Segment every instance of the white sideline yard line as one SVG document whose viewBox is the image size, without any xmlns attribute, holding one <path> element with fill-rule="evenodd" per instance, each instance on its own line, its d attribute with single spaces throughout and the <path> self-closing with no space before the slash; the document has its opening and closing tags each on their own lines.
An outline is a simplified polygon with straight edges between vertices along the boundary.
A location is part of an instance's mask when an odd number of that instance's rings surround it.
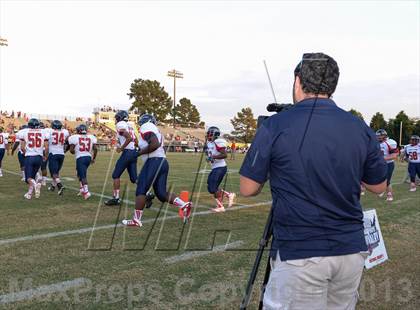
<svg viewBox="0 0 420 310">
<path fill-rule="evenodd" d="M 94 196 L 101 198 L 111 199 L 112 197 L 107 195 L 103 195 L 99 193 L 93 192 L 91 191 L 90 193 Z M 13 171 L 3 169 L 4 172 L 8 173 L 13 175 L 20 176 L 20 174 Z M 74 190 L 74 191 L 78 192 L 80 189 L 66 184 L 64 187 L 70 189 Z M 123 202 L 124 203 L 131 205 L 135 205 L 135 203 L 134 202 L 127 199 L 124 199 Z M 168 210 L 165 212 L 176 215 L 177 213 L 173 211 Z M 155 211 L 159 211 L 159 209 L 154 207 L 149 208 Z"/>
<path fill-rule="evenodd" d="M 231 243 L 228 243 L 224 245 L 215 246 L 212 250 L 204 251 L 195 251 L 189 252 L 182 254 L 168 257 L 164 259 L 165 263 L 170 264 L 188 260 L 194 258 L 211 254 L 213 253 L 222 252 L 227 251 L 225 250 L 236 248 L 244 244 L 244 242 L 239 240 Z"/>
<path fill-rule="evenodd" d="M 0 304 L 6 304 L 26 300 L 46 295 L 53 293 L 64 292 L 70 289 L 82 286 L 90 282 L 85 278 L 76 278 L 76 279 L 38 287 L 38 288 L 1 295 L 0 296 Z"/>
<path fill-rule="evenodd" d="M 56 237 L 65 236 L 69 235 L 82 234 L 98 230 L 109 229 L 114 228 L 116 224 L 107 225 L 92 227 L 88 227 L 79 229 L 48 233 L 35 235 L 31 235 L 13 238 L 7 239 L 0 239 L 0 246 L 10 244 L 19 243 L 17 242 L 27 241 L 42 240 Z M 230 212 L 236 210 L 251 208 L 266 205 L 271 204 L 272 201 L 263 202 L 247 205 L 240 205 L 226 209 L 226 212 Z M 143 224 L 158 221 L 174 219 L 178 219 L 180 217 L 177 215 L 172 215 L 165 218 L 161 217 L 157 219 L 153 218 L 147 219 L 143 221 L 142 220 Z M 211 214 L 215 214 L 211 210 L 205 211 L 196 212 L 191 216 L 202 216 Z M 122 224 L 118 224 L 117 227 L 122 227 Z"/>
</svg>

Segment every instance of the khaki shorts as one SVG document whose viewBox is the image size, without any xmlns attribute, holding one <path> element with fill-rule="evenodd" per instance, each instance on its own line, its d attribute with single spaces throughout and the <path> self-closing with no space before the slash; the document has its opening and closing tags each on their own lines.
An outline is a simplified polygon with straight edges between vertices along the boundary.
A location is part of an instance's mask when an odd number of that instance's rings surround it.
<svg viewBox="0 0 420 310">
<path fill-rule="evenodd" d="M 361 253 L 347 255 L 326 257 L 317 257 L 304 259 L 281 261 L 278 253 L 276 260 L 271 260 L 271 274 L 265 292 L 263 302 L 265 310 L 297 310 L 340 309 L 345 310 L 355 309 L 358 298 L 358 289 L 363 271 L 364 263 L 367 254 Z"/>
</svg>

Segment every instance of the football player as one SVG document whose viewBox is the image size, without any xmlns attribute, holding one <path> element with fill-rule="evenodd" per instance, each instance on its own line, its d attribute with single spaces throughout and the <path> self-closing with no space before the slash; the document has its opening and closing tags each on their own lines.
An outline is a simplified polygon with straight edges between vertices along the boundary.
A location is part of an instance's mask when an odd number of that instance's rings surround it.
<svg viewBox="0 0 420 310">
<path fill-rule="evenodd" d="M 152 187 L 155 194 L 161 202 L 168 202 L 181 209 L 185 223 L 188 219 L 191 212 L 191 202 L 185 202 L 174 194 L 167 191 L 167 179 L 169 168 L 163 144 L 163 136 L 156 125 L 156 120 L 154 116 L 149 114 L 143 114 L 139 120 L 139 147 L 138 154 L 142 159 L 144 164 L 138 177 L 137 183 L 135 207 L 133 218 L 130 220 L 123 220 L 122 224 L 127 226 L 142 227 L 141 219 L 143 214 L 143 210 L 147 202 L 147 194 Z"/>
<path fill-rule="evenodd" d="M 51 124 L 51 128 L 48 130 L 49 134 L 49 149 L 48 166 L 52 180 L 52 181 L 47 190 L 54 191 L 57 186 L 58 191 L 58 195 L 63 195 L 64 187 L 61 182 L 60 177 L 60 171 L 62 167 L 64 161 L 65 155 L 64 157 L 66 143 L 69 133 L 66 129 L 63 129 L 63 124 L 58 120 L 54 120 Z"/>
<path fill-rule="evenodd" d="M 96 148 L 97 139 L 95 136 L 87 133 L 87 126 L 81 123 L 76 129 L 77 134 L 73 135 L 68 138 L 69 149 L 72 154 L 75 154 L 76 158 L 76 165 L 77 175 L 79 179 L 80 183 L 80 190 L 79 194 L 82 195 L 85 200 L 89 198 L 91 195 L 88 188 L 87 175 L 87 171 L 90 164 L 94 164 L 97 154 L 97 146 Z M 91 156 L 93 151 L 93 157 Z"/>
<path fill-rule="evenodd" d="M 416 174 L 420 179 L 420 137 L 416 135 L 412 135 L 410 140 L 410 144 L 405 147 L 405 154 L 408 161 L 409 162 L 408 169 L 409 174 L 410 178 L 410 191 L 415 193 L 416 189 Z"/>
<path fill-rule="evenodd" d="M 388 170 L 387 173 L 387 196 L 386 201 L 393 201 L 393 196 L 392 187 L 390 183 L 394 169 L 394 162 L 398 157 L 398 153 L 399 153 L 396 141 L 392 139 L 388 138 L 387 132 L 383 129 L 376 130 L 376 135 L 379 142 L 381 150 L 384 156 L 384 158 L 387 163 Z"/>
<path fill-rule="evenodd" d="M 219 188 L 219 187 L 227 172 L 227 165 L 225 159 L 227 155 L 226 149 L 227 141 L 219 137 L 221 133 L 218 127 L 213 126 L 208 128 L 206 135 L 207 140 L 206 147 L 207 156 L 206 160 L 211 164 L 212 169 L 208 177 L 207 183 L 208 187 L 208 192 L 214 196 L 216 203 L 216 208 L 211 210 L 215 212 L 224 212 L 225 210 L 223 203 L 223 199 L 226 195 L 228 199 L 228 207 L 232 206 L 236 195 Z"/>
<path fill-rule="evenodd" d="M 48 172 L 47 170 L 48 160 L 48 156 L 47 158 L 43 160 L 41 167 L 41 176 L 38 174 L 37 178 L 41 178 L 41 182 L 42 186 L 46 186 L 47 176 Z M 42 121 L 38 122 L 40 123 L 39 128 L 47 134 L 48 134 L 49 131 L 48 130 L 45 126 L 45 125 Z"/>
<path fill-rule="evenodd" d="M 115 118 L 117 135 L 117 147 L 116 151 L 121 154 L 120 158 L 117 161 L 112 175 L 113 181 L 113 198 L 105 202 L 105 205 L 118 205 L 121 203 L 120 198 L 120 178 L 125 169 L 127 171 L 131 182 L 134 184 L 137 179 L 137 153 L 136 148 L 138 144 L 137 138 L 132 127 L 128 124 L 129 116 L 126 111 L 120 110 L 115 114 Z"/>
<path fill-rule="evenodd" d="M 43 160 L 46 161 L 48 154 L 48 135 L 40 127 L 40 122 L 36 119 L 29 119 L 28 128 L 21 130 L 18 137 L 20 140 L 21 146 L 21 150 L 25 157 L 25 171 L 26 181 L 29 186 L 28 192 L 23 196 L 27 199 L 31 199 L 34 189 L 35 191 L 35 198 L 40 198 L 41 183 L 41 179 L 37 179 L 36 176 L 42 164 Z"/>
<path fill-rule="evenodd" d="M 13 156 L 15 151 L 18 149 L 18 158 L 19 164 L 21 171 L 22 176 L 21 181 L 26 181 L 25 172 L 25 157 L 22 151 L 19 137 L 21 133 L 21 131 L 29 127 L 26 125 L 22 125 L 19 130 L 16 134 L 16 139 L 11 152 L 12 156 Z"/>
<path fill-rule="evenodd" d="M 2 161 L 6 151 L 8 152 L 9 148 L 8 143 L 9 134 L 4 132 L 4 131 L 3 127 L 0 127 L 0 177 L 2 177 L 3 176 L 2 171 Z"/>
</svg>

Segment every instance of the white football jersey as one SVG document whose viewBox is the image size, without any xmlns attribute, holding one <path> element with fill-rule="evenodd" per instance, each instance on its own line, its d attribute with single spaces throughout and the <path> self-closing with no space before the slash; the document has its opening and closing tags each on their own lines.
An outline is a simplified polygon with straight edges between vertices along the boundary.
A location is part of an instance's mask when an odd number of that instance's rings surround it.
<svg viewBox="0 0 420 310">
<path fill-rule="evenodd" d="M 207 155 L 210 156 L 220 155 L 222 149 L 226 149 L 227 145 L 227 144 L 226 140 L 219 138 L 212 142 L 207 142 Z M 226 161 L 223 159 L 213 159 L 211 163 L 211 165 L 212 169 L 213 169 L 226 166 Z"/>
<path fill-rule="evenodd" d="M 15 142 L 16 142 L 20 143 L 18 145 L 18 149 L 17 147 L 18 152 L 22 153 L 20 139 L 19 137 L 21 136 L 22 132 L 24 129 L 19 130 L 16 134 L 16 138 Z"/>
<path fill-rule="evenodd" d="M 415 144 L 417 145 L 407 145 L 405 148 L 405 153 L 408 157 L 409 162 L 414 163 L 420 163 L 420 144 Z"/>
<path fill-rule="evenodd" d="M 135 149 L 135 142 L 134 142 L 136 138 L 134 130 L 126 121 L 121 121 L 116 124 L 116 126 L 118 145 L 121 146 L 125 143 L 126 139 L 123 134 L 125 133 L 123 132 L 127 132 L 131 135 L 132 139 L 132 140 L 124 149 L 133 150 Z"/>
<path fill-rule="evenodd" d="M 17 138 L 21 140 L 21 141 L 25 141 L 25 157 L 32 156 L 43 156 L 44 148 L 44 141 L 48 141 L 49 137 L 47 132 L 42 129 L 35 129 L 27 128 L 18 132 L 19 136 Z"/>
<path fill-rule="evenodd" d="M 147 122 L 140 127 L 139 132 L 140 133 L 139 138 L 139 148 L 142 149 L 146 147 L 147 147 L 148 143 L 144 138 L 147 133 L 154 133 L 160 143 L 160 147 L 151 153 L 142 155 L 141 157 L 144 163 L 148 158 L 157 157 L 166 157 L 165 151 L 163 145 L 164 147 L 164 141 L 163 136 L 156 125 L 150 122 Z"/>
<path fill-rule="evenodd" d="M 391 154 L 396 152 L 397 150 L 397 142 L 394 140 L 389 138 L 381 143 L 380 142 L 380 147 L 382 152 L 385 158 Z M 393 160 L 387 160 L 387 163 L 391 163 L 395 161 Z"/>
<path fill-rule="evenodd" d="M 69 144 L 75 146 L 75 153 L 76 159 L 80 158 L 81 157 L 88 156 L 92 157 L 92 153 L 93 147 L 97 142 L 97 138 L 94 135 L 88 134 L 83 135 L 77 134 L 70 136 L 68 140 Z"/>
<path fill-rule="evenodd" d="M 57 154 L 64 155 L 64 147 L 66 139 L 70 136 L 68 130 L 64 129 L 61 130 L 49 128 L 44 130 L 49 133 L 49 153 L 56 155 Z"/>
<path fill-rule="evenodd" d="M 0 133 L 0 149 L 5 149 L 8 143 L 9 134 L 7 133 Z"/>
</svg>

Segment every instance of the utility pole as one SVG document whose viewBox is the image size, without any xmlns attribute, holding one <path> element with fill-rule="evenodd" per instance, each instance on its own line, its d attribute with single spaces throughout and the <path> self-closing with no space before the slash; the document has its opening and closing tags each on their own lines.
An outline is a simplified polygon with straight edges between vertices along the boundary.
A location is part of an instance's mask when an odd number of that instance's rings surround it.
<svg viewBox="0 0 420 310">
<path fill-rule="evenodd" d="M 169 70 L 167 74 L 169 77 L 173 77 L 174 81 L 173 92 L 174 92 L 173 97 L 173 126 L 175 129 L 176 119 L 176 114 L 175 110 L 176 102 L 176 79 L 179 78 L 183 79 L 183 73 L 174 69 L 170 71 Z"/>
</svg>

